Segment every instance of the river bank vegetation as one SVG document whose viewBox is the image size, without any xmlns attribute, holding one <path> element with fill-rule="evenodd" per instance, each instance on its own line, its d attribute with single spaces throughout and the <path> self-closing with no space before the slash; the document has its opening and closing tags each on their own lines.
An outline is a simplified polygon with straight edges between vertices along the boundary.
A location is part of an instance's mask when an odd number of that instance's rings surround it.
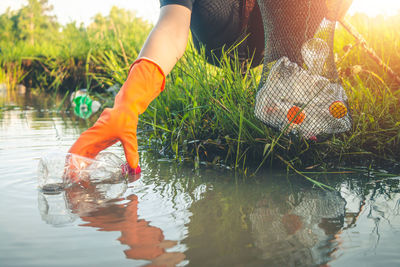
<svg viewBox="0 0 400 267">
<path fill-rule="evenodd" d="M 253 173 L 263 167 L 280 166 L 294 170 L 327 170 L 341 166 L 375 166 L 396 167 L 400 159 L 400 140 L 399 83 L 369 57 L 359 42 L 343 28 L 338 26 L 335 45 L 336 62 L 341 79 L 349 98 L 349 106 L 353 121 L 353 127 L 351 131 L 326 137 L 317 142 L 293 136 L 286 136 L 269 128 L 255 118 L 253 111 L 256 91 L 261 74 L 261 68 L 247 69 L 243 72 L 238 63 L 222 58 L 220 69 L 209 65 L 201 53 L 197 53 L 190 42 L 185 54 L 167 78 L 166 88 L 141 117 L 139 126 L 149 141 L 148 145 L 164 155 L 182 161 L 193 161 L 196 167 L 202 164 L 223 165 L 248 174 Z M 4 83 L 11 90 L 22 82 L 31 92 L 45 91 L 50 94 L 69 94 L 80 88 L 87 88 L 92 96 L 102 102 L 104 108 L 113 105 L 113 94 L 105 90 L 114 84 L 121 85 L 125 80 L 130 64 L 135 60 L 146 37 L 151 28 L 150 24 L 136 17 L 134 13 L 114 7 L 107 16 L 97 15 L 89 26 L 72 23 L 65 25 L 59 24 L 46 0 L 29 0 L 27 5 L 16 11 L 8 10 L 0 16 L 0 83 Z M 400 16 L 371 18 L 360 13 L 347 18 L 350 22 L 364 37 L 380 58 L 396 72 L 400 74 Z"/>
</svg>

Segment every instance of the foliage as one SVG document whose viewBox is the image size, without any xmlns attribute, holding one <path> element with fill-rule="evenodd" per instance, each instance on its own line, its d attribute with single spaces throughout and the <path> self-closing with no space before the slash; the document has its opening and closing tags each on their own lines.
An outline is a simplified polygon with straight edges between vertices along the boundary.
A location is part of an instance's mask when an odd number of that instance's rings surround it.
<svg viewBox="0 0 400 267">
<path fill-rule="evenodd" d="M 0 15 L 0 43 L 1 47 L 0 64 L 2 71 L 11 75 L 18 69 L 22 69 L 26 74 L 22 82 L 30 88 L 48 91 L 69 91 L 84 87 L 95 89 L 103 88 L 103 84 L 92 83 L 92 73 L 99 75 L 103 74 L 98 62 L 105 54 L 113 56 L 116 61 L 124 63 L 124 68 L 128 68 L 130 63 L 137 55 L 151 27 L 148 23 L 137 17 L 131 12 L 113 6 L 108 16 L 96 15 L 92 23 L 86 27 L 84 24 L 78 25 L 74 21 L 62 27 L 57 23 L 54 16 L 50 15 L 52 7 L 48 5 L 47 0 L 31 0 L 19 10 L 13 12 L 8 9 L 4 14 Z"/>
<path fill-rule="evenodd" d="M 263 166 L 281 166 L 291 169 L 327 169 L 340 165 L 369 165 L 375 163 L 392 165 L 400 159 L 400 137 L 399 86 L 378 66 L 368 56 L 343 28 L 338 28 L 336 37 L 335 48 L 338 69 L 345 89 L 348 95 L 353 122 L 353 128 L 351 132 L 329 136 L 319 142 L 310 141 L 294 136 L 286 136 L 269 128 L 256 119 L 253 113 L 254 99 L 261 72 L 260 68 L 243 70 L 239 64 L 225 55 L 221 58 L 221 68 L 213 67 L 206 62 L 204 53 L 197 53 L 190 42 L 185 54 L 168 77 L 166 89 L 149 107 L 146 113 L 141 116 L 140 126 L 148 137 L 149 145 L 154 146 L 163 154 L 179 160 L 193 160 L 197 168 L 201 163 L 223 165 L 247 173 L 253 173 Z M 107 16 L 96 15 L 90 25 L 77 25 L 73 22 L 64 26 L 58 25 L 53 16 L 49 15 L 51 9 L 46 0 L 30 0 L 26 6 L 15 12 L 8 10 L 0 16 L 0 40 L 2 51 L 0 58 L 0 79 L 22 82 L 31 88 L 53 92 L 61 91 L 65 92 L 84 87 L 101 93 L 112 84 L 122 84 L 126 78 L 130 63 L 134 61 L 151 28 L 149 24 L 136 17 L 133 13 L 114 7 Z M 400 23 L 399 16 L 387 18 L 379 17 L 374 19 L 360 15 L 355 15 L 349 20 L 364 36 L 380 57 L 396 71 L 400 72 L 399 36 L 397 30 Z M 103 107 L 112 105 L 113 96 L 105 94 L 96 94 L 103 100 Z M 32 20 L 32 13 L 39 17 Z"/>
</svg>

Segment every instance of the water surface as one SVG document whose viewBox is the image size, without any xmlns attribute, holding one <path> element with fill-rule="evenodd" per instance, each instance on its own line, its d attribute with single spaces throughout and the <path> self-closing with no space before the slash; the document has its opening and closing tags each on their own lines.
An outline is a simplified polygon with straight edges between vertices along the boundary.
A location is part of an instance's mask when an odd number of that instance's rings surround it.
<svg viewBox="0 0 400 267">
<path fill-rule="evenodd" d="M 49 151 L 66 151 L 83 130 L 91 124 L 78 119 L 72 114 L 55 112 L 50 102 L 41 97 L 10 97 L 2 97 L 0 118 L 0 266 L 7 266 L 144 266 L 307 266 L 400 266 L 400 193 L 399 178 L 381 179 L 354 174 L 326 177 L 337 191 L 321 191 L 299 177 L 287 177 L 285 172 L 265 172 L 256 177 L 245 179 L 235 176 L 232 172 L 204 167 L 199 170 L 158 157 L 153 154 L 142 152 L 141 156 L 142 174 L 125 182 L 96 184 L 84 189 L 78 186 L 71 187 L 57 194 L 45 194 L 37 188 L 37 168 L 40 157 Z M 109 149 L 122 157 L 124 153 L 119 145 Z"/>
</svg>

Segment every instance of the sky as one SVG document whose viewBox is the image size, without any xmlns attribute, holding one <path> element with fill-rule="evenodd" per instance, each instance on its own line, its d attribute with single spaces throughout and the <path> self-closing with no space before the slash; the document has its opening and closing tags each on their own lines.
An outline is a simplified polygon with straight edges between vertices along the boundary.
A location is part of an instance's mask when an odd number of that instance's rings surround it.
<svg viewBox="0 0 400 267">
<path fill-rule="evenodd" d="M 72 21 L 82 22 L 88 25 L 93 17 L 98 13 L 105 15 L 109 14 L 111 7 L 115 6 L 130 10 L 136 11 L 136 14 L 154 24 L 158 18 L 159 12 L 159 0 L 48 0 L 49 4 L 53 5 L 54 9 L 53 11 L 60 23 L 65 24 Z M 0 0 L 0 14 L 4 13 L 8 6 L 13 10 L 18 9 L 23 5 L 26 5 L 27 0 Z"/>
<path fill-rule="evenodd" d="M 49 2 L 54 8 L 54 13 L 57 17 L 59 22 L 63 24 L 73 21 L 82 22 L 88 25 L 95 14 L 100 13 L 106 16 L 113 5 L 126 9 L 135 11 L 138 16 L 143 18 L 154 24 L 158 18 L 159 10 L 159 0 L 49 0 Z M 398 14 L 400 7 L 400 0 L 354 0 L 349 12 L 349 13 L 360 12 L 366 13 L 371 16 L 375 16 L 380 14 L 393 15 Z M 0 0 L 0 14 L 4 13 L 7 7 L 11 7 L 13 10 L 17 9 L 26 4 L 27 0 Z"/>
</svg>

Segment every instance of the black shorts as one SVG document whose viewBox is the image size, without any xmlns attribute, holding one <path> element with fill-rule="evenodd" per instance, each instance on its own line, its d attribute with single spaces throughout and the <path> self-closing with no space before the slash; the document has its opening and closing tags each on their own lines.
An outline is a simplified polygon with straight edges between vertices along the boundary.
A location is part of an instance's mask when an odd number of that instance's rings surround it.
<svg viewBox="0 0 400 267">
<path fill-rule="evenodd" d="M 204 46 L 206 55 L 208 62 L 218 66 L 218 60 L 221 56 L 223 51 L 231 47 L 240 43 L 237 47 L 238 60 L 242 63 L 251 61 L 251 66 L 256 66 L 262 63 L 264 51 L 264 41 L 263 26 L 260 12 L 257 3 L 247 16 L 248 19 L 244 19 L 243 16 L 245 9 L 243 0 L 160 0 L 160 7 L 171 4 L 176 4 L 185 6 L 192 10 L 191 22 L 190 26 L 194 44 L 197 50 Z M 228 55 L 233 57 L 233 52 Z"/>
</svg>

